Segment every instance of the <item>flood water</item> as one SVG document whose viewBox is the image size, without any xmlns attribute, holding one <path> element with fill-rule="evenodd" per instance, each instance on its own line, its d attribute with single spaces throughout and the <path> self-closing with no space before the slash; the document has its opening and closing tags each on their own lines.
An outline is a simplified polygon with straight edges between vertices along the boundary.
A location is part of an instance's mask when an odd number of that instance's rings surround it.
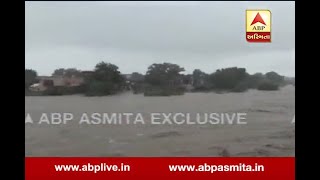
<svg viewBox="0 0 320 180">
<path fill-rule="evenodd" d="M 208 93 L 187 93 L 181 96 L 161 97 L 146 97 L 129 93 L 103 97 L 84 97 L 79 95 L 51 97 L 25 97 L 25 115 L 29 114 L 34 123 L 26 123 L 25 156 L 295 156 L 295 128 L 292 122 L 295 112 L 295 87 L 287 86 L 278 91 L 261 91 L 253 90 L 243 93 L 228 93 L 224 94 Z M 154 124 L 150 123 L 149 113 L 246 113 L 246 124 L 168 124 Z M 84 113 L 89 115 L 93 113 L 142 113 L 146 124 L 130 124 L 126 123 L 118 124 L 78 124 Z M 48 114 L 55 113 L 69 113 L 75 116 L 66 124 L 53 124 L 37 123 L 44 113 Z"/>
</svg>

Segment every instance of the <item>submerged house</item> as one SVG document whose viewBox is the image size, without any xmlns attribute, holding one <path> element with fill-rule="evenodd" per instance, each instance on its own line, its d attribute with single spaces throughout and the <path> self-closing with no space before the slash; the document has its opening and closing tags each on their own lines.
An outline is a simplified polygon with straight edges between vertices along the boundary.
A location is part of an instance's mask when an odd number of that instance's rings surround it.
<svg viewBox="0 0 320 180">
<path fill-rule="evenodd" d="M 39 76 L 38 78 L 37 76 L 38 83 L 31 85 L 29 89 L 32 91 L 44 91 L 52 87 L 73 87 L 82 85 L 84 83 L 84 79 L 81 77 L 71 76 L 73 77 L 57 76 Z"/>
</svg>

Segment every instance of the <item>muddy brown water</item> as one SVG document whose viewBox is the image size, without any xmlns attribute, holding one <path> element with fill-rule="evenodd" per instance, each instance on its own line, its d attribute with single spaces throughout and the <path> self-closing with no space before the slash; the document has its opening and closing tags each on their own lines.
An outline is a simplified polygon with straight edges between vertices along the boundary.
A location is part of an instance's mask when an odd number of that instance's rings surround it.
<svg viewBox="0 0 320 180">
<path fill-rule="evenodd" d="M 25 97 L 25 115 L 30 114 L 34 124 L 26 123 L 25 156 L 295 156 L 295 126 L 292 122 L 295 112 L 295 87 L 287 86 L 278 91 L 259 91 L 253 90 L 243 93 L 229 93 L 225 94 L 207 93 L 187 93 L 182 96 L 160 97 L 146 97 L 129 93 L 103 97 L 84 97 L 79 95 L 52 97 Z M 156 112 L 167 113 L 247 113 L 246 120 L 247 124 L 218 124 L 187 125 L 169 124 L 157 125 L 149 123 L 143 124 L 124 123 L 120 124 L 79 124 L 81 117 L 84 113 L 90 114 L 95 113 L 143 113 L 144 121 L 150 121 L 148 114 Z M 72 113 L 74 116 L 70 123 L 51 125 L 37 123 L 43 113 Z"/>
</svg>

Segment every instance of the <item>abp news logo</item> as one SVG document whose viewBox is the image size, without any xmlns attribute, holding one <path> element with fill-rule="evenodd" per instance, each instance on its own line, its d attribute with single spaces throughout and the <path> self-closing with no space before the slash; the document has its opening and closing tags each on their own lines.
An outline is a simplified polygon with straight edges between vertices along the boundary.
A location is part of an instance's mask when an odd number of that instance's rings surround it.
<svg viewBox="0 0 320 180">
<path fill-rule="evenodd" d="M 271 11 L 269 10 L 246 10 L 246 40 L 251 43 L 255 42 L 256 43 L 270 43 L 271 41 Z"/>
</svg>

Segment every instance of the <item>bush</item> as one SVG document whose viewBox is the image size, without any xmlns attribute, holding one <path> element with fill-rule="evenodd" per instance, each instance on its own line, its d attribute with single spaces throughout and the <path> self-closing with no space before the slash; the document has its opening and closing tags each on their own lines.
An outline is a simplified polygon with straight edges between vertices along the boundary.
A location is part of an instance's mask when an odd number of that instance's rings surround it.
<svg viewBox="0 0 320 180">
<path fill-rule="evenodd" d="M 196 86 L 198 87 L 193 87 L 195 88 L 191 91 L 194 92 L 207 92 L 211 90 L 213 88 L 211 88 L 207 86 Z"/>
<path fill-rule="evenodd" d="M 64 94 L 62 88 L 54 87 L 50 88 L 49 88 L 41 93 L 43 94 L 41 95 L 50 96 L 59 96 Z"/>
<path fill-rule="evenodd" d="M 85 93 L 86 96 L 101 96 L 115 94 L 116 92 L 113 83 L 109 82 L 97 81 L 93 81 L 88 84 L 87 89 Z"/>
<path fill-rule="evenodd" d="M 132 88 L 132 90 L 134 94 L 139 94 L 144 92 L 144 84 L 142 83 L 135 83 L 131 86 Z"/>
<path fill-rule="evenodd" d="M 41 95 L 50 96 L 56 96 L 67 95 L 80 94 L 85 92 L 85 86 L 81 85 L 83 86 L 66 87 L 62 86 L 51 87 L 46 90 L 42 92 L 41 93 L 40 91 Z"/>
<path fill-rule="evenodd" d="M 272 91 L 279 90 L 279 85 L 273 82 L 268 81 L 264 81 L 266 82 L 262 82 L 261 85 L 260 83 L 257 89 L 260 90 L 268 91 Z"/>
<path fill-rule="evenodd" d="M 237 84 L 232 90 L 232 92 L 244 92 L 248 90 L 249 88 L 248 84 L 244 82 L 241 82 Z"/>
<path fill-rule="evenodd" d="M 246 78 L 250 75 L 246 73 L 246 69 L 245 68 L 241 68 L 234 67 L 230 68 L 229 68 L 218 70 L 214 73 L 210 75 L 211 83 L 214 84 L 214 88 L 217 89 L 222 89 L 231 90 L 236 87 L 239 83 L 246 79 Z"/>
<path fill-rule="evenodd" d="M 284 76 L 282 76 L 278 74 L 275 72 L 269 72 L 267 73 L 266 74 L 266 78 L 271 81 L 276 83 L 280 84 L 284 83 Z"/>
</svg>

